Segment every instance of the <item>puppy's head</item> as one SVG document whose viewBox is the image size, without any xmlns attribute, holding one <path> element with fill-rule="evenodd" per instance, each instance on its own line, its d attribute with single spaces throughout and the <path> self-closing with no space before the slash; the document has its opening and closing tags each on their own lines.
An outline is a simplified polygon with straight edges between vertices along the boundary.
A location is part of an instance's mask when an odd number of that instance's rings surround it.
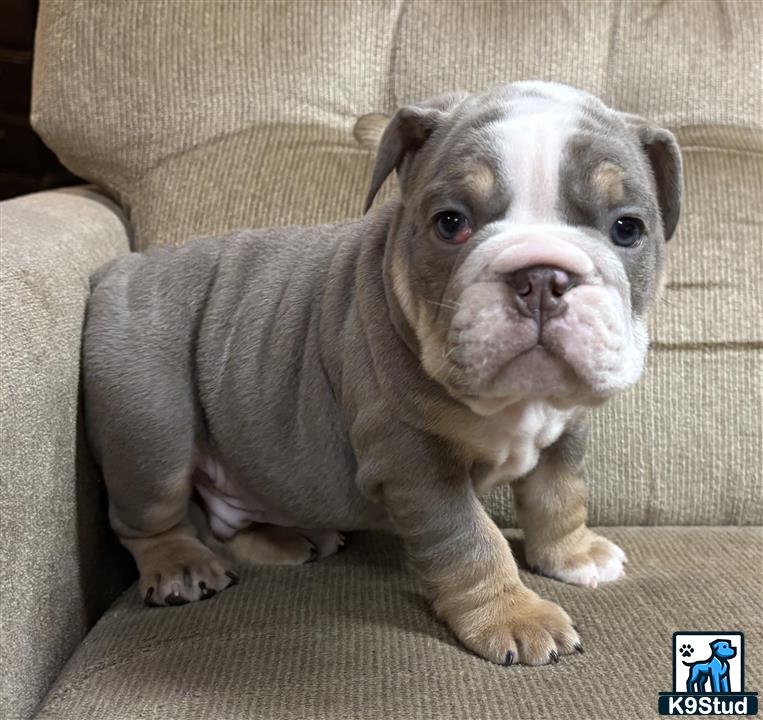
<svg viewBox="0 0 763 720">
<path fill-rule="evenodd" d="M 392 169 L 398 172 L 401 188 L 400 208 L 388 240 L 387 283 L 417 338 L 423 367 L 454 396 L 485 415 L 517 400 L 546 398 L 561 405 L 594 404 L 635 383 L 642 372 L 647 344 L 646 318 L 660 283 L 665 245 L 677 224 L 681 189 L 681 159 L 673 135 L 641 119 L 613 111 L 589 94 L 561 85 L 534 82 L 507 85 L 480 96 L 457 94 L 398 110 L 381 137 L 367 207 Z"/>
</svg>

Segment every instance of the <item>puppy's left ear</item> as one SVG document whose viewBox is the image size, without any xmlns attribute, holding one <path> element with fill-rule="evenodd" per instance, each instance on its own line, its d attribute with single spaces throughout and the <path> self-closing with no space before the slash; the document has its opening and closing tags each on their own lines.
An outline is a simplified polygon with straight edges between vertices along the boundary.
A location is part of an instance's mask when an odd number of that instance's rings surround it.
<svg viewBox="0 0 763 720">
<path fill-rule="evenodd" d="M 636 131 L 643 150 L 649 161 L 653 173 L 661 216 L 665 241 L 669 241 L 673 235 L 679 219 L 683 185 L 682 174 L 682 158 L 676 139 L 670 131 L 652 124 L 639 116 L 623 114 L 625 119 Z"/>
<path fill-rule="evenodd" d="M 405 172 L 405 168 L 418 150 L 422 147 L 434 131 L 444 123 L 453 107 L 466 97 L 465 93 L 452 93 L 421 104 L 408 106 L 399 109 L 388 124 L 381 137 L 369 191 L 365 202 L 364 213 L 369 210 L 377 193 L 394 168 L 402 178 Z"/>
</svg>

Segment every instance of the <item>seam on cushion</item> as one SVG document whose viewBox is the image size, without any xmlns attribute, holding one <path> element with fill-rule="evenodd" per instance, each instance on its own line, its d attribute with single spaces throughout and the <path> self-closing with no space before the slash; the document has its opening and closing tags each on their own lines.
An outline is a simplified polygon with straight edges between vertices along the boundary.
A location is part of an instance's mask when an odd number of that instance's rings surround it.
<svg viewBox="0 0 763 720">
<path fill-rule="evenodd" d="M 680 147 L 683 152 L 693 152 L 698 151 L 731 154 L 741 156 L 763 157 L 763 151 L 748 149 L 731 148 L 718 145 L 713 146 L 707 145 L 683 144 L 679 143 Z"/>
<path fill-rule="evenodd" d="M 676 342 L 674 343 L 657 341 L 649 345 L 650 350 L 663 351 L 684 350 L 695 351 L 716 350 L 720 349 L 729 350 L 748 350 L 752 351 L 763 350 L 763 341 L 727 341 L 713 342 L 709 341 L 701 342 Z"/>
<path fill-rule="evenodd" d="M 763 154 L 763 128 L 757 125 L 748 125 L 729 123 L 711 123 L 669 125 L 670 129 L 676 134 L 681 148 L 688 150 L 695 149 L 716 152 L 720 151 L 738 154 L 747 154 L 758 156 Z"/>
<path fill-rule="evenodd" d="M 707 290 L 728 289 L 732 287 L 731 283 L 707 281 L 705 282 L 684 282 L 674 281 L 669 283 L 665 286 L 667 290 L 677 291 L 688 290 Z"/>
</svg>

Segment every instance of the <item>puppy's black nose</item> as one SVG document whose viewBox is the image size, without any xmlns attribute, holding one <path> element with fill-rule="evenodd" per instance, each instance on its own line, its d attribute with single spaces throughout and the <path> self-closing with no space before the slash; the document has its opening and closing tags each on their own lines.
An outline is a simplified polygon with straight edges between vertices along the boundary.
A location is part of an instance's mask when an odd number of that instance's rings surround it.
<svg viewBox="0 0 763 720">
<path fill-rule="evenodd" d="M 520 313 L 535 320 L 540 323 L 545 320 L 562 315 L 568 306 L 563 298 L 564 294 L 574 286 L 574 282 L 568 273 L 560 268 L 547 266 L 533 266 L 513 272 L 507 278 L 509 286 L 512 288 L 516 306 Z"/>
</svg>

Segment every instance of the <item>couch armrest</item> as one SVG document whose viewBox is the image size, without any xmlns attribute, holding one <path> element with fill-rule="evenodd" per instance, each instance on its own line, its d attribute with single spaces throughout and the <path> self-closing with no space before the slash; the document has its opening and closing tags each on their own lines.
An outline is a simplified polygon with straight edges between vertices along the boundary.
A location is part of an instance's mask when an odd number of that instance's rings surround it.
<svg viewBox="0 0 763 720">
<path fill-rule="evenodd" d="M 72 652 L 118 589 L 124 570 L 118 569 L 103 509 L 103 490 L 84 446 L 79 418 L 80 339 L 91 272 L 102 264 L 130 250 L 128 227 L 117 206 L 89 187 L 34 194 L 0 203 L 0 617 L 3 635 L 0 639 L 0 718 L 28 718 Z"/>
</svg>

